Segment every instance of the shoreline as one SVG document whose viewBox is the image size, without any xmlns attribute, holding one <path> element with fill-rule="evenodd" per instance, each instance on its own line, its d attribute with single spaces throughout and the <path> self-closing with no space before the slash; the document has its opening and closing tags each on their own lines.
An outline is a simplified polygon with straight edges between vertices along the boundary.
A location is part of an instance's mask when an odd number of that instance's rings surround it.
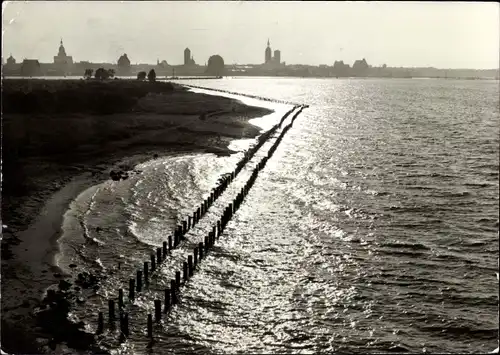
<svg viewBox="0 0 500 355">
<path fill-rule="evenodd" d="M 27 278 L 9 279 L 2 277 L 2 289 L 8 288 L 8 294 L 15 293 L 22 294 L 24 301 L 18 301 L 16 305 L 9 305 L 4 308 L 5 297 L 2 297 L 2 322 L 15 322 L 21 317 L 25 319 L 30 317 L 33 322 L 32 326 L 38 328 L 36 322 L 32 317 L 31 310 L 39 307 L 43 301 L 45 295 L 49 289 L 57 289 L 57 284 L 73 276 L 65 272 L 57 263 L 56 257 L 60 252 L 60 242 L 62 235 L 62 226 L 65 214 L 74 200 L 87 189 L 109 180 L 109 175 L 102 173 L 98 176 L 94 176 L 93 172 L 89 171 L 75 175 L 58 190 L 50 194 L 36 216 L 27 228 L 16 235 L 23 242 L 12 247 L 13 257 L 23 255 L 22 265 L 17 259 L 14 267 L 19 268 L 19 273 L 28 275 L 32 280 L 36 280 L 37 287 L 26 287 Z M 129 166 L 133 170 L 136 166 L 153 159 L 188 154 L 196 154 L 211 153 L 221 156 L 237 153 L 227 148 L 225 150 L 217 149 L 182 150 L 150 154 L 138 153 L 132 153 L 116 161 L 109 161 L 107 170 L 113 170 L 120 166 Z M 44 332 L 38 329 L 31 335 L 39 342 L 36 346 L 48 347 L 48 339 L 44 337 Z M 27 338 L 31 337 L 26 333 Z"/>
<path fill-rule="evenodd" d="M 70 157 L 75 166 L 65 166 L 66 158 L 59 162 L 48 159 L 42 163 L 28 157 L 18 163 L 42 172 L 41 176 L 28 174 L 29 183 L 34 184 L 20 203 L 9 210 L 7 218 L 1 222 L 8 227 L 3 229 L 2 242 L 2 350 L 15 353 L 28 353 L 51 352 L 49 348 L 57 353 L 65 350 L 66 345 L 61 345 L 64 336 L 85 338 L 81 325 L 69 324 L 65 317 L 59 320 L 61 327 L 72 328 L 56 336 L 57 340 L 51 339 L 49 328 L 53 324 L 40 324 L 39 314 L 34 314 L 32 310 L 45 309 L 43 297 L 48 289 L 59 282 L 59 291 L 67 276 L 56 264 L 56 256 L 60 250 L 59 241 L 62 235 L 62 225 L 65 213 L 74 199 L 85 190 L 110 178 L 109 170 L 129 171 L 142 162 L 162 156 L 169 156 L 187 153 L 213 153 L 220 156 L 236 153 L 228 148 L 233 139 L 254 138 L 260 134 L 260 129 L 248 123 L 250 119 L 263 116 L 272 110 L 237 103 L 239 113 L 235 113 L 234 106 L 237 101 L 213 95 L 183 94 L 179 97 L 187 96 L 197 106 L 199 111 L 205 111 L 202 98 L 221 107 L 221 111 L 212 112 L 202 123 L 197 116 L 184 115 L 183 104 L 178 108 L 179 114 L 174 117 L 171 112 L 162 115 L 162 104 L 158 97 L 147 97 L 149 106 L 146 113 L 139 112 L 130 119 L 153 123 L 149 131 L 116 140 L 103 148 L 97 144 L 91 145 L 84 153 Z M 170 121 L 166 130 L 158 132 L 158 127 L 153 120 Z M 120 114 L 118 119 L 128 120 L 130 115 Z M 13 199 L 8 197 L 1 202 L 5 206 Z M 73 297 L 62 290 L 62 296 Z M 172 130 L 171 123 L 176 136 L 170 137 Z M 228 111 L 227 102 L 234 108 Z M 23 229 L 23 220 L 29 221 Z M 59 319 L 61 314 L 51 314 Z M 75 342 L 83 345 L 81 338 Z"/>
</svg>

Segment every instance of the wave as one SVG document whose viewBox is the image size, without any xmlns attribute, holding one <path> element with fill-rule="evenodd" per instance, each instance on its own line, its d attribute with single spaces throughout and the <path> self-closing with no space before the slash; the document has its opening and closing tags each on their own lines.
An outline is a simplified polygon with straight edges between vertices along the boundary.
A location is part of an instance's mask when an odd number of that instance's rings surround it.
<svg viewBox="0 0 500 355">
<path fill-rule="evenodd" d="M 427 246 L 423 244 L 417 243 L 394 242 L 386 242 L 388 243 L 384 243 L 378 244 L 382 247 L 399 248 L 405 248 L 413 250 L 429 250 L 431 249 Z"/>
</svg>

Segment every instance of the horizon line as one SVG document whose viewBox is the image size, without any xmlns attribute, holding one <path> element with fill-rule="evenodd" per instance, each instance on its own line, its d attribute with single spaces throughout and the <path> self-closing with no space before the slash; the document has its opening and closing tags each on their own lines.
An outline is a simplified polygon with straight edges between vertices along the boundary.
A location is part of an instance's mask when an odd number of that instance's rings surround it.
<svg viewBox="0 0 500 355">
<path fill-rule="evenodd" d="M 494 68 L 469 68 L 465 67 L 457 68 L 448 68 L 429 66 L 394 66 L 386 64 L 386 68 L 399 69 L 425 69 L 448 70 L 474 70 L 479 71 L 500 70 L 500 67 Z M 96 64 L 117 65 L 117 62 L 95 61 L 80 60 L 72 63 L 75 64 L 82 63 L 86 62 L 90 64 Z M 318 67 L 325 65 L 328 67 L 333 67 L 333 64 L 317 64 L 287 63 L 286 66 L 295 66 L 299 65 L 303 66 Z M 225 64 L 225 66 L 232 65 L 243 65 L 258 66 L 266 64 L 264 63 L 233 63 L 229 64 Z M 51 64 L 56 65 L 52 62 L 43 62 L 38 59 L 27 58 L 23 58 L 23 60 L 38 60 L 40 64 Z M 159 64 L 155 63 L 132 63 L 129 65 L 150 65 L 155 66 Z M 184 66 L 184 63 L 176 64 L 172 64 L 167 62 L 167 65 L 172 66 Z M 371 68 L 382 68 L 382 65 L 371 65 Z M 200 66 L 207 66 L 204 64 L 194 64 Z M 21 64 L 22 61 L 17 62 L 14 64 Z M 3 66 L 7 65 L 6 64 L 4 59 L 4 61 Z"/>
</svg>

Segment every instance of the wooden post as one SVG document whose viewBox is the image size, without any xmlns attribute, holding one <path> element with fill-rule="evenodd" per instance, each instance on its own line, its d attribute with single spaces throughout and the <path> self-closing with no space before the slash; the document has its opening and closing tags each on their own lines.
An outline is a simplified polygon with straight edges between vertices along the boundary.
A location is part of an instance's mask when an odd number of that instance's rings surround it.
<svg viewBox="0 0 500 355">
<path fill-rule="evenodd" d="M 124 306 L 124 300 L 123 289 L 119 289 L 118 305 L 119 311 L 120 313 L 123 310 Z"/>
<path fill-rule="evenodd" d="M 128 313 L 124 313 L 123 318 L 123 331 L 122 329 L 123 334 L 127 337 L 129 336 L 129 330 Z"/>
<path fill-rule="evenodd" d="M 146 287 L 149 283 L 149 271 L 148 262 L 144 262 L 143 268 L 145 283 Z"/>
<path fill-rule="evenodd" d="M 193 228 L 197 222 L 197 213 L 195 212 L 193 212 L 193 218 L 192 216 L 193 220 L 193 224 L 192 222 Z"/>
<path fill-rule="evenodd" d="M 170 288 L 169 290 L 168 288 L 164 290 L 164 312 L 167 313 L 170 307 Z"/>
<path fill-rule="evenodd" d="M 161 313 L 162 315 L 161 308 L 161 300 L 154 300 L 155 314 L 155 320 L 158 324 L 161 320 Z"/>
<path fill-rule="evenodd" d="M 153 254 L 150 255 L 151 265 L 151 272 L 154 272 L 155 268 L 156 270 L 155 255 Z"/>
<path fill-rule="evenodd" d="M 165 260 L 167 255 L 168 250 L 167 249 L 167 242 L 165 241 L 163 241 L 163 260 Z"/>
<path fill-rule="evenodd" d="M 215 239 L 217 227 L 215 226 L 214 225 L 212 229 L 212 233 L 214 237 L 214 239 Z"/>
<path fill-rule="evenodd" d="M 148 314 L 147 321 L 147 334 L 149 338 L 151 338 L 153 337 L 152 330 L 153 329 L 152 324 L 152 315 L 150 314 Z"/>
<path fill-rule="evenodd" d="M 109 316 L 109 321 L 112 322 L 115 320 L 115 304 L 114 300 L 108 300 Z"/>
<path fill-rule="evenodd" d="M 187 282 L 189 277 L 188 272 L 188 266 L 187 262 L 183 262 L 183 278 L 184 282 Z"/>
<path fill-rule="evenodd" d="M 204 238 L 204 250 L 205 254 L 208 254 L 209 246 L 209 238 L 210 237 L 206 236 Z"/>
<path fill-rule="evenodd" d="M 180 271 L 176 271 L 175 276 L 177 290 L 180 286 L 181 275 Z"/>
<path fill-rule="evenodd" d="M 128 313 L 120 313 L 119 319 L 120 325 L 121 338 L 123 338 L 119 341 L 122 341 L 124 336 L 127 336 L 126 331 L 127 333 L 127 319 Z"/>
<path fill-rule="evenodd" d="M 179 238 L 178 231 L 176 228 L 174 231 L 174 248 L 176 248 L 177 247 L 179 243 Z"/>
<path fill-rule="evenodd" d="M 188 255 L 188 269 L 189 277 L 192 277 L 193 275 L 193 257 L 192 255 Z"/>
<path fill-rule="evenodd" d="M 119 314 L 119 318 L 120 334 L 120 342 L 124 341 L 123 340 L 123 326 L 124 328 L 123 322 L 124 324 L 123 319 L 123 312 L 120 312 Z"/>
<path fill-rule="evenodd" d="M 221 233 L 221 223 L 219 219 L 217 222 L 217 237 L 220 237 Z"/>
<path fill-rule="evenodd" d="M 169 251 L 172 251 L 173 247 L 172 242 L 172 235 L 169 235 L 168 238 L 168 247 Z"/>
<path fill-rule="evenodd" d="M 182 225 L 178 225 L 177 229 L 178 231 L 179 238 L 179 242 L 184 239 L 183 233 L 183 229 Z"/>
<path fill-rule="evenodd" d="M 191 218 L 193 217 L 189 216 L 188 217 L 188 231 L 191 227 Z"/>
<path fill-rule="evenodd" d="M 162 250 L 161 248 L 157 248 L 156 253 L 157 251 L 157 263 L 159 267 L 162 262 Z"/>
<path fill-rule="evenodd" d="M 176 281 L 175 280 L 171 280 L 171 288 L 170 286 L 171 292 L 171 301 L 172 305 L 175 305 L 177 302 L 176 289 L 177 289 L 176 285 Z"/>
<path fill-rule="evenodd" d="M 129 300 L 134 300 L 135 298 L 135 279 L 129 279 Z"/>
<path fill-rule="evenodd" d="M 186 234 L 187 232 L 187 221 L 184 221 L 182 222 L 183 226 L 183 234 Z"/>
<path fill-rule="evenodd" d="M 98 335 L 103 333 L 104 327 L 104 321 L 103 312 L 99 312 L 98 315 L 98 324 L 96 332 Z"/>
<path fill-rule="evenodd" d="M 141 292 L 142 290 L 142 271 L 140 270 L 137 271 L 136 279 L 137 293 Z"/>
<path fill-rule="evenodd" d="M 193 258 L 194 266 L 195 268 L 198 262 L 198 247 L 195 247 L 193 251 Z"/>
<path fill-rule="evenodd" d="M 199 260 L 200 262 L 203 258 L 203 243 L 201 242 L 199 242 L 198 246 Z"/>
</svg>

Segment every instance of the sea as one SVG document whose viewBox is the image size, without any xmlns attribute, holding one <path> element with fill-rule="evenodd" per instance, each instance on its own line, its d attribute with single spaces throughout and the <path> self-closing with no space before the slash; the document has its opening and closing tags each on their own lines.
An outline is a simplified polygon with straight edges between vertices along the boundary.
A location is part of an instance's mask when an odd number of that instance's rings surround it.
<svg viewBox="0 0 500 355">
<path fill-rule="evenodd" d="M 258 151 L 195 227 L 156 271 L 148 286 L 128 305 L 130 335 L 120 343 L 118 326 L 106 329 L 99 342 L 113 354 L 360 353 L 414 352 L 421 353 L 488 353 L 498 347 L 499 301 L 499 83 L 491 80 L 252 78 L 239 77 L 215 80 L 184 80 L 179 83 L 232 92 L 194 91 L 237 98 L 247 104 L 272 108 L 274 113 L 249 121 L 266 132 L 293 106 L 234 94 L 239 93 L 310 105 L 300 113 L 213 248 L 181 290 L 180 301 L 153 326 L 154 342 L 147 338 L 147 314 L 154 314 L 153 300 L 164 298 L 164 292 L 195 246 L 208 234 L 226 207 L 245 184 L 257 162 L 265 155 L 280 133 L 281 127 Z M 138 165 L 127 180 L 107 181 L 83 191 L 65 212 L 57 264 L 69 273 L 88 271 L 101 277 L 97 292 L 86 290 L 70 314 L 71 320 L 85 322 L 87 331 L 96 332 L 98 311 L 107 319 L 108 299 L 117 299 L 121 287 L 127 301 L 129 281 L 175 229 L 197 209 L 223 175 L 229 173 L 257 139 L 234 140 L 229 146 L 235 153 L 225 157 L 208 154 L 180 154 L 159 157 Z"/>
</svg>

